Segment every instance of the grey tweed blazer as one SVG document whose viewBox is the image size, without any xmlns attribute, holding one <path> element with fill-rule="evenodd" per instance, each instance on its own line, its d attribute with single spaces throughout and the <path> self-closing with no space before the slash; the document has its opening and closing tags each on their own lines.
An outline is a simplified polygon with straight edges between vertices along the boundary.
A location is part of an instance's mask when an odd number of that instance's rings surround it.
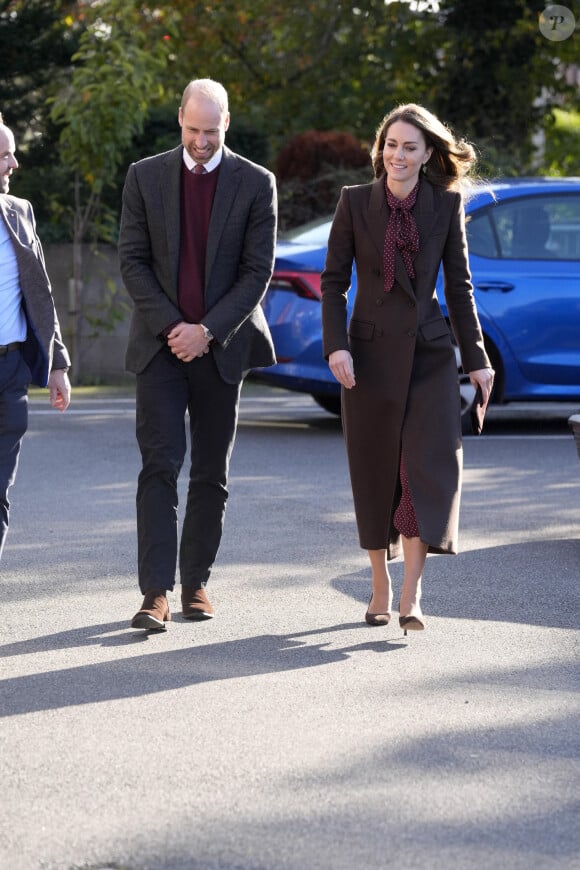
<svg viewBox="0 0 580 870">
<path fill-rule="evenodd" d="M 47 385 L 49 372 L 54 369 L 67 369 L 70 365 L 70 358 L 63 341 L 46 268 L 41 243 L 37 234 L 32 204 L 26 200 L 4 194 L 0 194 L 0 218 L 5 224 L 12 240 L 17 260 L 24 309 L 28 326 L 28 335 L 22 352 L 32 374 L 32 383 L 43 387 Z"/>
<path fill-rule="evenodd" d="M 273 343 L 260 303 L 266 291 L 273 270 L 277 214 L 275 179 L 272 173 L 224 147 L 210 223 L 206 258 L 204 323 L 215 337 L 211 350 L 221 376 L 228 383 L 238 383 L 249 369 L 272 365 L 275 361 Z M 175 149 L 131 164 L 125 181 L 119 245 L 120 267 L 124 284 L 134 303 L 126 360 L 127 370 L 141 373 L 164 344 L 162 333 L 168 326 L 182 318 L 178 305 L 178 282 L 181 209 L 180 205 L 183 150 L 181 145 Z"/>
</svg>

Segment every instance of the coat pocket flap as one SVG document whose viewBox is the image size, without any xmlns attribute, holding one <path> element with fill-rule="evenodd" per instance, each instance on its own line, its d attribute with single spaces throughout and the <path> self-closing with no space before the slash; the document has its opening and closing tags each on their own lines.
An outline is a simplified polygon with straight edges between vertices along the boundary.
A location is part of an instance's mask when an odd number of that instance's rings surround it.
<svg viewBox="0 0 580 870">
<path fill-rule="evenodd" d="M 348 329 L 349 336 L 353 338 L 370 341 L 373 337 L 375 327 L 374 323 L 355 319 L 351 319 Z"/>
<path fill-rule="evenodd" d="M 440 317 L 435 319 L 428 321 L 420 326 L 420 332 L 423 339 L 428 341 L 450 335 L 449 328 L 444 318 Z"/>
</svg>

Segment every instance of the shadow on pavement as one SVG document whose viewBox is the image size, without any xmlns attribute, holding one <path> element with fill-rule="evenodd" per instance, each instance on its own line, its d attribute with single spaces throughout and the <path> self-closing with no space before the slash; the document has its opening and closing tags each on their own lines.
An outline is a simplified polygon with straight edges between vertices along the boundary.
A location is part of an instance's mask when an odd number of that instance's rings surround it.
<svg viewBox="0 0 580 870">
<path fill-rule="evenodd" d="M 359 623 L 339 625 L 308 632 L 282 635 L 265 635 L 162 652 L 151 652 L 133 657 L 7 679 L 0 682 L 0 717 L 83 704 L 95 703 L 168 691 L 211 681 L 233 679 L 326 665 L 346 659 L 353 653 L 364 651 L 383 653 L 405 648 L 406 644 L 381 639 L 327 650 L 328 642 L 308 644 L 298 638 L 361 627 Z M 98 643 L 105 646 L 133 643 L 161 642 L 166 633 L 133 633 L 117 637 L 106 636 L 127 627 L 127 622 L 98 625 L 4 646 L 0 650 L 0 655 L 9 656 Z"/>
</svg>

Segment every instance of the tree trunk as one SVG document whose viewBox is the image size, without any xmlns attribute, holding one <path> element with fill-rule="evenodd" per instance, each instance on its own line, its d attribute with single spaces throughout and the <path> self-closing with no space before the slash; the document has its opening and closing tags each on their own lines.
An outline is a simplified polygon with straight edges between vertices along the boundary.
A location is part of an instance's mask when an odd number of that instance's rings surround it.
<svg viewBox="0 0 580 870">
<path fill-rule="evenodd" d="M 73 224 L 73 248 L 72 277 L 69 282 L 69 294 L 68 315 L 70 334 L 70 344 L 69 351 L 71 358 L 71 371 L 70 376 L 73 384 L 78 384 L 80 377 L 80 358 L 82 299 L 83 291 L 82 264 L 83 260 L 82 247 L 85 225 L 80 202 L 80 182 L 77 174 L 75 178 L 75 210 Z"/>
</svg>

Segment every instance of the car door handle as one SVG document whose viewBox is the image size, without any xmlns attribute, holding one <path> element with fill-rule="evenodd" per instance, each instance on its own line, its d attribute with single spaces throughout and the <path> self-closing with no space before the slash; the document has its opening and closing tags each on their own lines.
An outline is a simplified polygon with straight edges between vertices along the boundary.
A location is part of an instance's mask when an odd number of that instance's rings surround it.
<svg viewBox="0 0 580 870">
<path fill-rule="evenodd" d="M 475 284 L 476 289 L 484 291 L 493 291 L 508 292 L 514 289 L 514 285 L 508 282 L 496 281 L 489 281 L 487 282 L 483 281 Z"/>
</svg>

